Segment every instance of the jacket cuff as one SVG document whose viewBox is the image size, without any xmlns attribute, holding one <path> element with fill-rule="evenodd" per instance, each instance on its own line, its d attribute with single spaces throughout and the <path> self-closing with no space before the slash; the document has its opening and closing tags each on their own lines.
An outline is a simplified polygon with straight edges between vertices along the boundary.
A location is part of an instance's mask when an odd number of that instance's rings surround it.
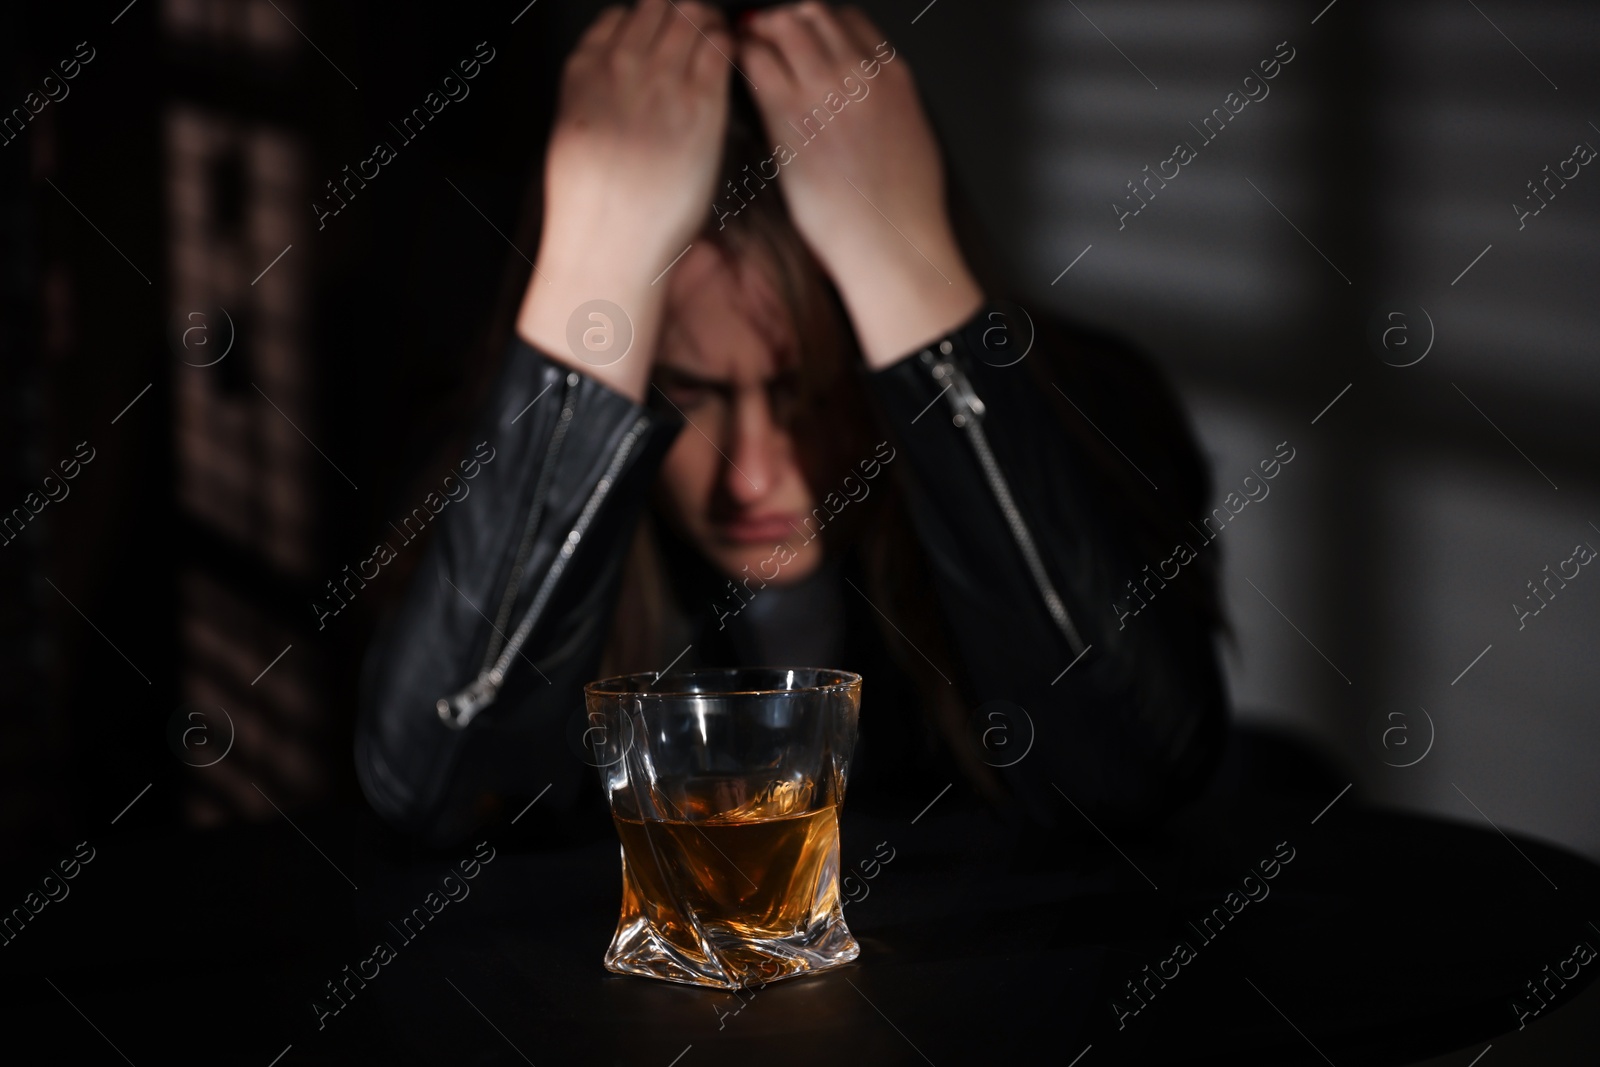
<svg viewBox="0 0 1600 1067">
<path fill-rule="evenodd" d="M 943 402 L 935 409 L 930 409 L 931 402 L 951 384 L 934 376 L 935 365 L 946 360 L 954 361 L 980 397 L 1013 392 L 1010 387 L 1020 383 L 1021 375 L 1016 373 L 1032 342 L 1032 329 L 1019 323 L 995 301 L 987 301 L 968 320 L 889 365 L 868 373 L 872 386 L 892 424 L 899 428 L 941 417 L 958 428 L 964 424 L 953 420 L 949 404 Z"/>
</svg>

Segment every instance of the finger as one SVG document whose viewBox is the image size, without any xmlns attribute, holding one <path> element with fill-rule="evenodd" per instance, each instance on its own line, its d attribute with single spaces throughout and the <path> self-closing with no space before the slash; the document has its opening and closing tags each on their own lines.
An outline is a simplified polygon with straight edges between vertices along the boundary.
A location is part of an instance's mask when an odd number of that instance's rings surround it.
<svg viewBox="0 0 1600 1067">
<path fill-rule="evenodd" d="M 683 4 L 673 4 L 654 43 L 653 53 L 668 69 L 681 70 L 688 65 L 691 55 L 702 38 L 697 26 L 683 9 Z"/>
<path fill-rule="evenodd" d="M 720 8 L 698 0 L 674 0 L 673 6 L 677 14 L 685 18 L 697 29 L 708 34 L 714 29 L 728 30 L 726 16 Z"/>
<path fill-rule="evenodd" d="M 872 56 L 879 45 L 886 42 L 886 37 L 860 8 L 851 6 L 838 9 L 837 14 L 838 22 L 854 43 L 861 56 Z"/>
<path fill-rule="evenodd" d="M 832 75 L 832 66 L 819 35 L 790 6 L 762 11 L 750 20 L 747 36 L 765 42 L 779 52 L 797 81 L 809 81 Z"/>
<path fill-rule="evenodd" d="M 816 0 L 807 0 L 794 7 L 795 15 L 816 37 L 830 67 L 836 70 L 851 63 L 858 58 L 859 48 L 828 7 Z"/>
<path fill-rule="evenodd" d="M 692 66 L 697 50 L 706 43 L 709 31 L 718 29 L 726 25 L 719 11 L 695 0 L 675 3 L 655 49 L 663 60 L 677 69 L 685 70 Z"/>
<path fill-rule="evenodd" d="M 579 52 L 601 50 L 609 46 L 614 39 L 617 31 L 628 16 L 628 10 L 620 5 L 612 5 L 605 8 L 583 32 L 573 49 L 574 55 Z"/>
<path fill-rule="evenodd" d="M 795 75 L 782 53 L 773 45 L 762 39 L 747 35 L 738 42 L 738 62 L 747 79 L 758 88 L 755 98 L 764 115 L 769 115 L 769 106 L 792 95 L 795 87 Z"/>
<path fill-rule="evenodd" d="M 694 50 L 690 60 L 690 78 L 697 83 L 710 83 L 720 79 L 725 84 L 728 78 L 728 72 L 733 64 L 733 56 L 737 48 L 735 41 L 725 28 L 713 28 L 706 31 L 704 36 Z"/>
<path fill-rule="evenodd" d="M 661 30 L 671 10 L 666 0 L 640 0 L 619 32 L 614 44 L 618 50 L 639 54 L 648 52 Z"/>
</svg>

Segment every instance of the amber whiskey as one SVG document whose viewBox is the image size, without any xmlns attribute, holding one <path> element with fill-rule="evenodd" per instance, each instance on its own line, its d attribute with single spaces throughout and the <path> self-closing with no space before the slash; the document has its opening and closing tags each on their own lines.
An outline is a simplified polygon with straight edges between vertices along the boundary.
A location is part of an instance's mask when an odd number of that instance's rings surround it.
<svg viewBox="0 0 1600 1067">
<path fill-rule="evenodd" d="M 808 811 L 812 784 L 788 782 L 760 784 L 740 779 L 698 779 L 658 797 L 660 809 L 683 817 L 662 819 L 634 819 L 614 815 L 623 853 L 623 900 L 618 932 L 646 923 L 664 943 L 657 949 L 699 961 L 714 955 L 727 964 L 736 983 L 758 980 L 752 965 L 770 958 L 764 951 L 750 951 L 763 943 L 805 938 L 841 916 L 838 893 L 839 836 L 837 808 L 832 802 Z"/>
</svg>

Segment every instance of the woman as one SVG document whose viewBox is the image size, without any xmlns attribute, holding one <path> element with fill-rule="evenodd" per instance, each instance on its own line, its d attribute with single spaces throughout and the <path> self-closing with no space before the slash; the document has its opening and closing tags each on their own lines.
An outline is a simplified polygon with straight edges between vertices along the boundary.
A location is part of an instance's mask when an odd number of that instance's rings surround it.
<svg viewBox="0 0 1600 1067">
<path fill-rule="evenodd" d="M 400 611 L 368 656 L 357 764 L 368 799 L 391 821 L 437 843 L 460 837 L 497 806 L 541 795 L 541 813 L 600 810 L 604 799 L 569 739 L 583 720 L 582 683 L 600 675 L 700 664 L 826 665 L 859 671 L 867 681 L 850 797 L 911 815 L 954 782 L 948 805 L 980 799 L 1046 824 L 1064 815 L 1125 822 L 1155 819 L 1202 785 L 1221 748 L 1227 706 L 1212 639 L 1220 621 L 1211 556 L 1157 578 L 1151 568 L 1203 513 L 1209 481 L 1167 386 L 1132 352 L 1081 332 L 1037 340 L 990 302 L 968 264 L 947 210 L 942 161 L 906 62 L 862 13 L 807 2 L 746 15 L 735 33 L 713 7 L 642 0 L 631 10 L 608 8 L 583 35 L 567 63 L 546 162 L 542 238 L 509 353 L 477 432 L 476 490 L 446 513 Z M 1138 470 L 1108 440 L 1134 448 Z"/>
</svg>

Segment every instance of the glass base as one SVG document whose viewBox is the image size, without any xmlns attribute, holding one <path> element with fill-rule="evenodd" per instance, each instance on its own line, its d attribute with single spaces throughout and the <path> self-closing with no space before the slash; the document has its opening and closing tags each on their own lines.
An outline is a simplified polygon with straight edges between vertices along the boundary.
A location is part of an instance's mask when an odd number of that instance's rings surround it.
<svg viewBox="0 0 1600 1067">
<path fill-rule="evenodd" d="M 696 925 L 692 945 L 666 937 L 641 915 L 620 923 L 603 962 L 606 968 L 615 973 L 649 977 L 686 984 L 730 990 L 756 987 L 775 981 L 823 971 L 854 961 L 860 954 L 859 946 L 844 922 L 842 913 L 836 905 L 830 914 L 811 928 L 786 938 L 756 938 L 719 929 L 714 925 Z"/>
</svg>

